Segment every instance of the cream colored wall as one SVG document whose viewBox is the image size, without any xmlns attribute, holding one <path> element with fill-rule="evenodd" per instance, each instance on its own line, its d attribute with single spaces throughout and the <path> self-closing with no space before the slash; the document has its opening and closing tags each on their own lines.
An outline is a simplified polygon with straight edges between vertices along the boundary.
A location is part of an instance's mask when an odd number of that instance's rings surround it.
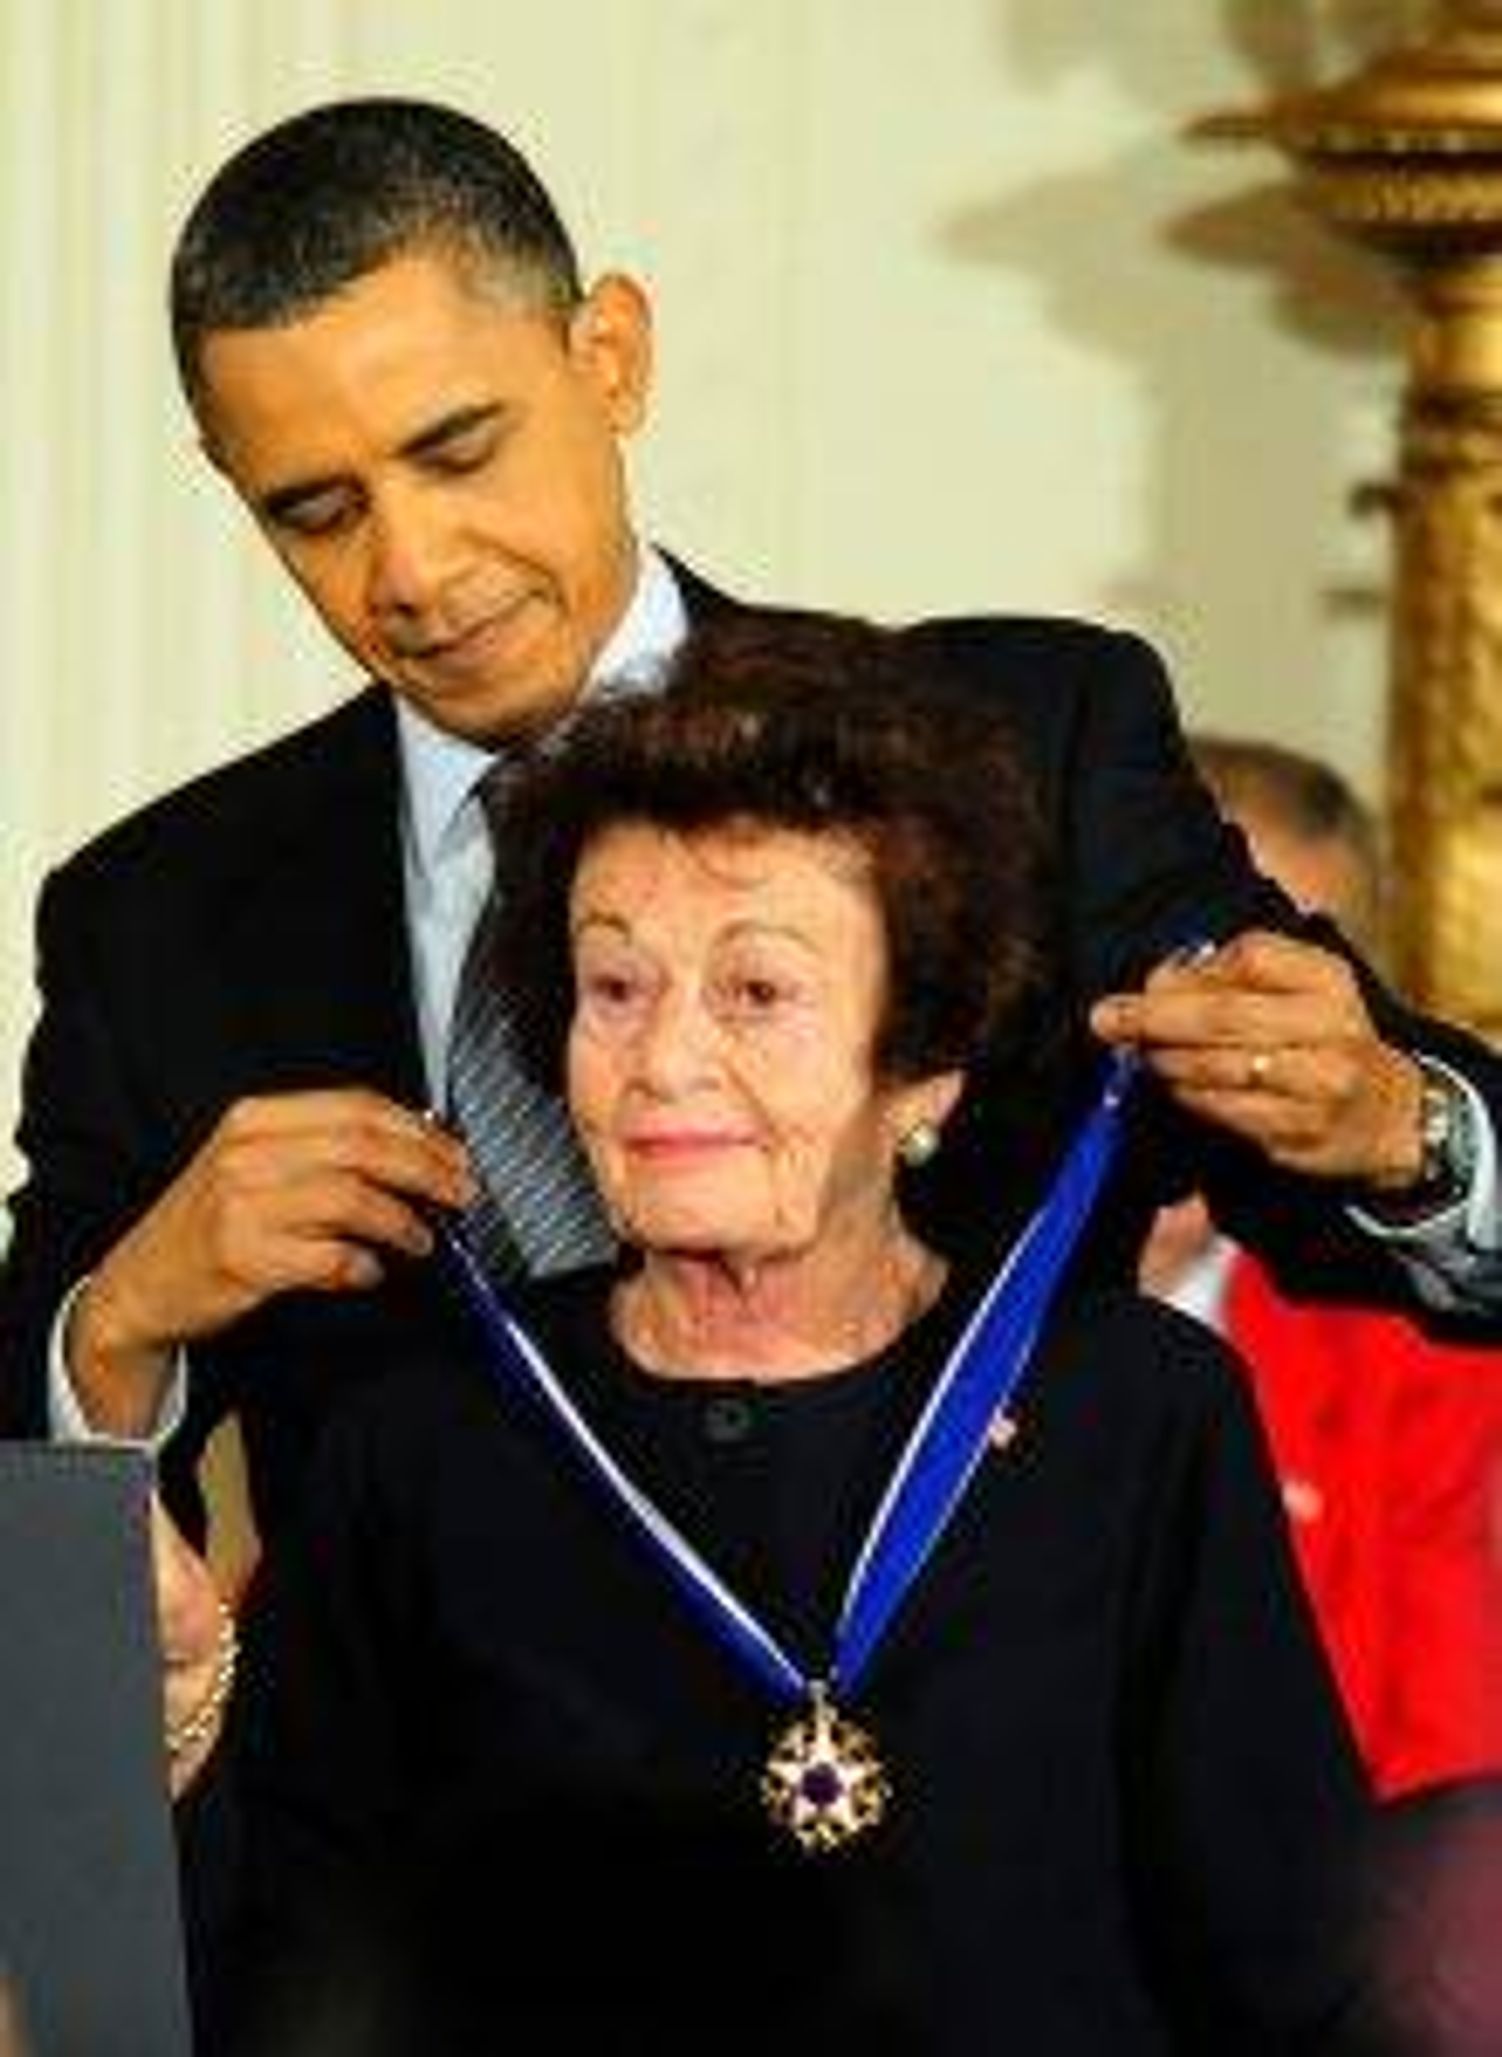
<svg viewBox="0 0 1502 2057">
<path fill-rule="evenodd" d="M 647 526 L 738 589 L 897 614 L 931 608 L 1037 608 L 1102 614 L 1142 626 L 1171 652 L 1191 714 L 1327 750 L 1369 786 L 1379 756 L 1381 531 L 1347 515 L 1348 488 L 1385 465 L 1393 361 L 1386 301 L 1279 201 L 1245 197 L 1277 176 L 1273 161 L 1186 144 L 1183 124 L 1207 107 L 1258 100 L 1276 79 L 1348 65 L 1369 28 L 1406 9 L 1295 0 L 739 0 L 185 0 L 0 0 L 0 838 L 0 1123 L 9 1130 L 20 1045 L 31 1015 L 29 911 L 40 873 L 90 829 L 155 791 L 329 702 L 343 675 L 196 454 L 170 379 L 159 292 L 173 226 L 199 180 L 234 142 L 283 112 L 342 91 L 395 90 L 446 96 L 495 119 L 531 149 L 578 229 L 588 265 L 638 268 L 660 300 L 661 416 L 639 454 Z"/>
</svg>

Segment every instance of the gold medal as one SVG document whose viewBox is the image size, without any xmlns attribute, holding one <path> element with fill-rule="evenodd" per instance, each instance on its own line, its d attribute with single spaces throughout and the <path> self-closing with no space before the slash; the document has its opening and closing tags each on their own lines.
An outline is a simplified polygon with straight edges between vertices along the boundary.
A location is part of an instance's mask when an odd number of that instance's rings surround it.
<svg viewBox="0 0 1502 2057">
<path fill-rule="evenodd" d="M 822 1685 L 813 1685 L 810 1705 L 776 1737 L 761 1782 L 762 1801 L 773 1822 L 786 1829 L 806 1851 L 823 1852 L 843 1845 L 880 1822 L 891 1791 L 872 1736 L 838 1713 Z"/>
</svg>

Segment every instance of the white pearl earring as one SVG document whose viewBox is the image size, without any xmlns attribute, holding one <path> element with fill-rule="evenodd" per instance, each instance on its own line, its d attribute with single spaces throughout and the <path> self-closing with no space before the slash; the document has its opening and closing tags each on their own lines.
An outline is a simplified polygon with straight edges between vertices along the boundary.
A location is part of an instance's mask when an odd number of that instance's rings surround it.
<svg viewBox="0 0 1502 2057">
<path fill-rule="evenodd" d="M 941 1146 L 941 1133 L 936 1123 L 926 1119 L 919 1119 L 899 1138 L 897 1153 L 903 1164 L 910 1168 L 917 1168 L 930 1162 Z"/>
</svg>

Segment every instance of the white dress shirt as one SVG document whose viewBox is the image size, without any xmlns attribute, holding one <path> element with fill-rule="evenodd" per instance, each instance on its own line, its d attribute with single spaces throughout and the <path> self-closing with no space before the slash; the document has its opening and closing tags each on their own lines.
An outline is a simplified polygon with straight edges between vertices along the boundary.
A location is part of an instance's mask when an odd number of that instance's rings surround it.
<svg viewBox="0 0 1502 2057">
<path fill-rule="evenodd" d="M 429 1089 L 435 1104 L 443 1102 L 449 1027 L 466 949 L 493 876 L 491 842 L 476 788 L 495 759 L 492 753 L 440 729 L 404 700 L 396 702 L 402 781 L 402 838 L 405 900 L 421 1044 Z M 632 601 L 593 665 L 580 704 L 595 696 L 607 682 L 611 691 L 650 690 L 685 637 L 687 624 L 683 601 L 668 566 L 655 550 L 645 549 Z"/>
</svg>

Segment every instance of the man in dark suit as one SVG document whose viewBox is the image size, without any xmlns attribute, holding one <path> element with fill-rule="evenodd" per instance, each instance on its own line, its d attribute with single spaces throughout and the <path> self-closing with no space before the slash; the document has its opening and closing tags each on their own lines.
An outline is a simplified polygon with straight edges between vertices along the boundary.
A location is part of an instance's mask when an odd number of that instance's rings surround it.
<svg viewBox="0 0 1502 2057">
<path fill-rule="evenodd" d="M 260 137 L 221 170 L 189 219 L 173 265 L 174 340 L 205 447 L 334 635 L 372 677 L 366 692 L 307 729 L 156 804 L 97 840 L 47 881 L 38 918 L 42 1014 L 28 1059 L 20 1141 L 30 1161 L 0 1292 L 0 1406 L 10 1429 L 159 1430 L 189 1400 L 173 1457 L 188 1464 L 214 1418 L 240 1407 L 260 1518 L 272 1523 L 340 1386 L 401 1358 L 449 1316 L 431 1270 L 426 1212 L 473 1196 L 467 1154 L 420 1111 L 445 1099 L 446 1050 L 465 944 L 486 890 L 491 852 L 475 786 L 493 760 L 550 728 L 587 691 L 649 683 L 697 615 L 730 603 L 638 540 L 630 520 L 621 450 L 647 407 L 651 324 L 642 290 L 620 275 L 582 287 L 566 232 L 526 164 L 492 131 L 446 110 L 386 100 L 317 109 Z M 1493 1138 L 1502 1115 L 1502 1065 L 1465 1037 L 1409 1017 L 1256 876 L 1189 771 L 1161 667 L 1140 643 L 1080 623 L 975 620 L 929 623 L 909 632 L 958 689 L 1004 694 L 1054 843 L 1066 990 L 1036 1095 L 1023 1110 L 977 1097 L 927 1178 L 936 1233 L 998 1240 L 1013 1225 L 997 1189 L 1049 1164 L 1094 1074 L 1088 1035 L 1140 1040 L 1162 1085 L 1092 1260 L 1129 1269 L 1149 1200 L 1170 1183 L 1205 1185 L 1237 1233 L 1328 1284 L 1484 1311 L 1501 1300 Z M 1223 944 L 1210 963 L 1172 961 L 1187 942 Z"/>
</svg>

